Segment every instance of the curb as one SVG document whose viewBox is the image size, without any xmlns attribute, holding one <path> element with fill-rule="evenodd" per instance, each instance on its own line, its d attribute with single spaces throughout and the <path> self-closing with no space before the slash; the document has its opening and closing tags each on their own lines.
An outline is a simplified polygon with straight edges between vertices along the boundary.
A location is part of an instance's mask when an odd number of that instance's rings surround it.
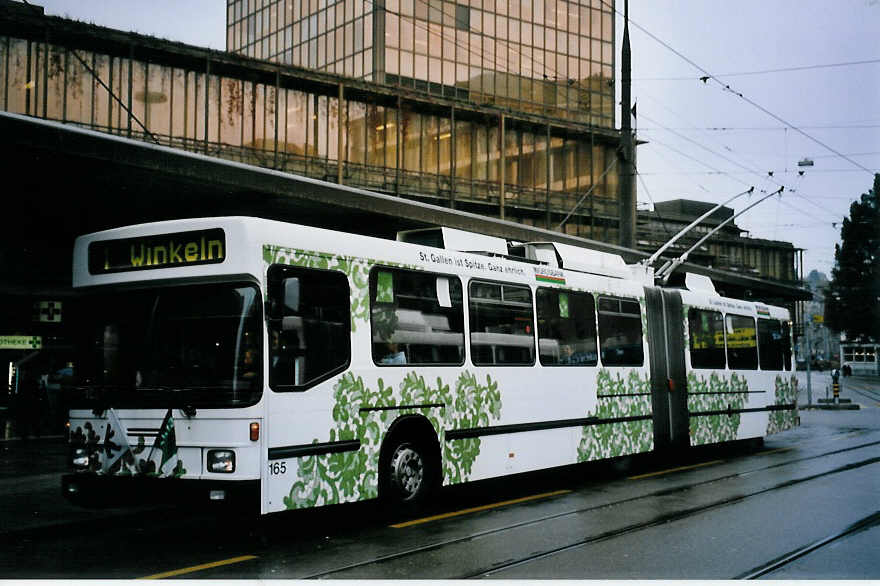
<svg viewBox="0 0 880 586">
<path fill-rule="evenodd" d="M 860 405 L 851 403 L 842 403 L 838 404 L 828 403 L 822 403 L 820 404 L 810 404 L 799 406 L 799 409 L 831 410 L 837 411 L 838 410 L 860 410 Z"/>
</svg>

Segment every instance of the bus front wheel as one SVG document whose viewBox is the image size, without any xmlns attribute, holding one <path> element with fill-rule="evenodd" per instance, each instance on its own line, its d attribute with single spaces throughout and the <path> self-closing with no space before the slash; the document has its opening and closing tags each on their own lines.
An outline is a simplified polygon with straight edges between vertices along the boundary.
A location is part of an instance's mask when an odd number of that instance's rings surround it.
<svg viewBox="0 0 880 586">
<path fill-rule="evenodd" d="M 395 442 L 389 451 L 383 467 L 384 483 L 386 500 L 408 511 L 414 511 L 424 504 L 433 489 L 436 482 L 436 467 L 425 444 L 420 442 L 405 440 Z"/>
</svg>

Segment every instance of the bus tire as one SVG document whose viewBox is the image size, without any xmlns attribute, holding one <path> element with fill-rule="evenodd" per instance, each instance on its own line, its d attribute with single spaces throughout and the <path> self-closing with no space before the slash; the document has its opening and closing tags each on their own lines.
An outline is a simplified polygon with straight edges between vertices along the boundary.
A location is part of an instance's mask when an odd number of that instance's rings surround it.
<svg viewBox="0 0 880 586">
<path fill-rule="evenodd" d="M 389 505 L 398 511 L 415 512 L 423 506 L 434 491 L 438 477 L 436 459 L 432 457 L 428 443 L 414 438 L 405 437 L 398 439 L 392 438 L 384 454 L 381 471 L 382 498 Z"/>
</svg>

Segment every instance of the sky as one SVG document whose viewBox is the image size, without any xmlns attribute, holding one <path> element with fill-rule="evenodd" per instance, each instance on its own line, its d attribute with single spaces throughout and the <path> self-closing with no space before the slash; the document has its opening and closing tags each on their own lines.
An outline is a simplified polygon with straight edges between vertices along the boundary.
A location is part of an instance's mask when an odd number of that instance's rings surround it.
<svg viewBox="0 0 880 586">
<path fill-rule="evenodd" d="M 755 196 L 741 196 L 730 205 L 738 212 L 764 192 L 771 193 L 785 185 L 782 196 L 769 198 L 735 220 L 754 237 L 787 241 L 804 250 L 804 277 L 814 268 L 829 275 L 843 217 L 848 216 L 850 204 L 873 186 L 873 172 L 880 171 L 880 0 L 634 0 L 630 2 L 630 32 L 633 55 L 633 99 L 637 104 L 637 137 L 648 142 L 638 149 L 639 205 L 681 197 L 719 203 L 755 185 Z M 814 161 L 813 167 L 797 166 L 805 157 Z M 831 67 L 816 67 L 866 61 L 873 62 Z M 704 84 L 699 77 L 714 76 Z M 622 18 L 618 17 L 619 31 L 622 36 Z"/>
<path fill-rule="evenodd" d="M 736 212 L 784 186 L 783 195 L 771 197 L 735 220 L 753 238 L 787 241 L 804 250 L 804 276 L 814 269 L 830 275 L 842 219 L 849 214 L 849 205 L 872 187 L 874 172 L 880 172 L 880 23 L 880 0 L 631 0 L 629 17 L 632 52 L 632 97 L 637 104 L 636 135 L 644 144 L 638 148 L 638 200 L 640 208 L 650 209 L 654 202 L 681 198 L 720 203 L 754 186 L 754 195 L 743 195 L 729 204 Z M 41 0 L 34 0 L 51 14 L 224 51 L 225 47 L 225 0 Z M 618 42 L 622 36 L 623 17 L 617 16 Z M 814 161 L 812 167 L 798 167 L 805 157 Z M 623 0 L 618 0 L 617 11 L 623 13 Z"/>
</svg>

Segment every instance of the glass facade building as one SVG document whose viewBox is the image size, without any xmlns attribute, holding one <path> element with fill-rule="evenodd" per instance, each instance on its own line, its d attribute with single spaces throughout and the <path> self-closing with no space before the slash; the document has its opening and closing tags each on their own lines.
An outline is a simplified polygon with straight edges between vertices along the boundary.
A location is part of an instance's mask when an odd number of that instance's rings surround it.
<svg viewBox="0 0 880 586">
<path fill-rule="evenodd" d="M 49 119 L 225 158 L 555 230 L 616 244 L 619 236 L 618 173 L 614 164 L 621 134 L 612 128 L 610 115 L 602 125 L 577 119 L 594 110 L 568 111 L 568 102 L 520 104 L 521 110 L 498 106 L 500 82 L 489 92 L 489 80 L 526 79 L 501 69 L 475 68 L 467 83 L 433 81 L 383 72 L 384 83 L 376 83 L 375 59 L 376 18 L 369 2 L 346 0 L 330 6 L 317 2 L 306 14 L 324 19 L 310 40 L 297 43 L 294 32 L 303 30 L 305 2 L 235 2 L 230 4 L 230 39 L 236 34 L 244 52 L 277 57 L 275 62 L 204 49 L 59 18 L 23 12 L 0 13 L 0 106 L 3 110 Z M 300 60 L 323 43 L 317 54 L 326 60 L 331 31 L 346 52 L 351 31 L 351 52 L 316 71 L 277 62 L 281 53 Z M 409 22 L 413 31 L 450 30 L 458 34 L 455 24 L 419 20 L 396 15 L 396 23 Z M 498 31 L 499 13 L 471 6 L 467 12 L 471 28 L 485 26 L 491 13 Z M 589 26 L 610 27 L 611 15 L 589 8 Z M 535 12 L 538 0 L 529 14 L 518 4 L 518 18 L 504 17 L 508 29 Z M 404 73 L 400 48 L 388 45 L 385 57 L 396 51 L 396 71 Z M 260 38 L 247 44 L 242 24 Z M 546 83 L 543 87 L 580 87 L 576 84 Z M 422 61 L 414 48 L 413 63 Z M 528 78 L 539 87 L 543 79 Z M 489 37 L 479 32 L 480 44 Z M 384 23 L 393 17 L 386 9 Z M 256 31 L 276 30 L 268 36 Z"/>
<path fill-rule="evenodd" d="M 595 0 L 338 0 L 227 0 L 227 50 L 253 57 L 422 91 L 430 94 L 502 106 L 518 111 L 541 113 L 610 128 L 614 127 L 614 1 Z"/>
</svg>

